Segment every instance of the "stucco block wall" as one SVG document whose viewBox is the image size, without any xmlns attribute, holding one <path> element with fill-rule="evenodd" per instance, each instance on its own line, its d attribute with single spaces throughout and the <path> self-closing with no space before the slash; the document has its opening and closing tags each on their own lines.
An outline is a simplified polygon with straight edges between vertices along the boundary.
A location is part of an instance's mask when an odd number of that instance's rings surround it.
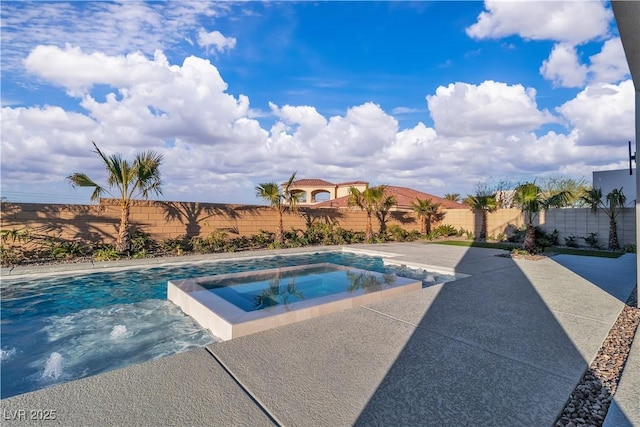
<svg viewBox="0 0 640 427">
<path fill-rule="evenodd" d="M 177 202 L 139 201 L 131 209 L 130 221 L 133 230 L 141 230 L 157 240 L 182 236 L 203 236 L 217 230 L 227 233 L 228 237 L 249 236 L 264 230 L 274 232 L 278 214 L 266 206 Z M 38 233 L 73 240 L 77 239 L 108 243 L 115 241 L 120 219 L 120 209 L 115 200 L 103 199 L 99 205 L 65 205 L 22 203 L 1 203 L 1 230 L 21 229 L 27 227 Z M 608 238 L 608 218 L 601 213 L 594 214 L 588 209 L 554 209 L 539 215 L 537 222 L 550 233 L 556 228 L 560 234 L 560 242 L 564 244 L 564 237 L 571 235 L 584 238 L 591 232 L 597 232 L 601 243 L 606 246 Z M 343 228 L 363 232 L 366 227 L 366 214 L 357 208 L 343 209 L 323 209 L 301 208 L 299 214 L 284 214 L 284 230 L 297 229 L 305 230 L 308 220 L 333 223 Z M 496 237 L 501 234 L 508 235 L 525 224 L 520 211 L 515 209 L 502 209 L 488 215 L 488 235 Z M 446 209 L 444 220 L 439 224 L 447 224 L 479 234 L 482 221 L 481 216 L 466 209 Z M 626 207 L 618 216 L 618 233 L 621 245 L 635 243 L 635 209 Z M 412 212 L 392 211 L 389 215 L 388 226 L 398 225 L 406 230 L 420 230 L 420 222 Z M 378 221 L 373 217 L 374 232 L 378 230 Z"/>
<path fill-rule="evenodd" d="M 601 212 L 593 213 L 589 208 L 574 208 L 570 209 L 552 209 L 546 212 L 540 225 L 548 232 L 552 232 L 555 228 L 558 230 L 561 244 L 563 244 L 565 237 L 572 235 L 580 238 L 588 236 L 591 233 L 598 233 L 599 242 L 602 246 L 606 247 L 608 243 L 609 229 L 609 218 Z M 635 208 L 622 208 L 617 218 L 617 229 L 620 245 L 635 244 L 636 238 Z M 584 244 L 583 239 L 578 239 L 578 243 Z"/>
</svg>

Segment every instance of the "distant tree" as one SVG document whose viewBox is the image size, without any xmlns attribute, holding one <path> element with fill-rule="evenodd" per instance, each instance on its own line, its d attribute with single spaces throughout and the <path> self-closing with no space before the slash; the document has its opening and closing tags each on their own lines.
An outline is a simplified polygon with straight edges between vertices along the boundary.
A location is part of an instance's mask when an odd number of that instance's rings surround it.
<svg viewBox="0 0 640 427">
<path fill-rule="evenodd" d="M 609 217 L 609 231 L 608 250 L 618 250 L 620 247 L 617 232 L 617 217 L 621 208 L 625 207 L 626 197 L 621 189 L 614 189 L 605 196 L 606 204 L 603 200 L 602 190 L 599 188 L 592 188 L 585 191 L 582 197 L 582 199 L 587 206 L 589 206 L 594 214 L 599 208 Z"/>
<path fill-rule="evenodd" d="M 445 212 L 440 211 L 441 203 L 434 203 L 432 199 L 426 199 L 422 200 L 416 197 L 416 201 L 411 203 L 411 207 L 421 221 L 421 234 L 426 235 L 431 232 L 431 224 L 435 222 L 441 222 L 445 215 Z"/>
<path fill-rule="evenodd" d="M 482 217 L 481 231 L 479 237 L 481 239 L 486 239 L 488 226 L 488 214 L 496 211 L 499 207 L 495 194 L 478 193 L 475 195 L 467 195 L 463 202 L 475 213 L 480 213 Z"/>
<path fill-rule="evenodd" d="M 588 206 L 587 204 L 581 196 L 590 189 L 590 186 L 586 179 L 582 178 L 578 179 L 562 177 L 545 177 L 536 182 L 545 194 L 552 195 L 565 191 L 571 194 L 566 206 L 575 208 Z"/>
<path fill-rule="evenodd" d="M 461 199 L 461 195 L 458 193 L 448 193 L 444 195 L 444 199 L 454 202 L 458 203 Z"/>
<path fill-rule="evenodd" d="M 365 239 L 370 242 L 373 238 L 372 217 L 375 213 L 380 223 L 382 233 L 386 225 L 382 220 L 386 220 L 386 214 L 392 206 L 396 204 L 395 197 L 386 195 L 386 186 L 382 185 L 374 187 L 369 187 L 362 191 L 355 187 L 351 187 L 349 191 L 349 197 L 348 202 L 349 206 L 357 206 L 366 213 L 367 221 L 365 231 Z"/>
<path fill-rule="evenodd" d="M 533 223 L 534 219 L 540 212 L 553 207 L 559 207 L 566 206 L 571 197 L 571 193 L 565 190 L 552 194 L 545 193 L 534 181 L 533 183 L 525 183 L 518 186 L 515 190 L 513 199 L 515 204 L 525 216 L 526 230 L 523 248 L 530 253 L 536 252 L 535 231 Z"/>
<path fill-rule="evenodd" d="M 284 243 L 283 214 L 288 211 L 297 212 L 298 206 L 298 197 L 291 191 L 291 187 L 295 179 L 296 173 L 295 171 L 286 183 L 282 184 L 281 186 L 274 182 L 262 183 L 255 187 L 256 196 L 270 203 L 271 208 L 278 214 L 278 222 L 276 228 L 276 241 L 279 245 Z"/>
<path fill-rule="evenodd" d="M 508 209 L 513 208 L 513 195 L 514 189 L 521 183 L 510 179 L 501 179 L 496 181 L 490 178 L 488 180 L 480 182 L 476 184 L 475 195 L 493 195 L 498 209 Z"/>
<path fill-rule="evenodd" d="M 152 151 L 136 154 L 133 163 L 123 159 L 121 154 L 106 156 L 97 146 L 94 141 L 95 152 L 101 157 L 108 174 L 107 181 L 107 187 L 116 190 L 116 196 L 83 173 L 75 173 L 67 177 L 73 187 L 94 187 L 91 197 L 91 202 L 97 202 L 104 193 L 119 200 L 121 211 L 120 224 L 116 241 L 116 248 L 121 254 L 130 250 L 129 220 L 130 210 L 133 201 L 139 198 L 148 199 L 151 194 L 162 195 L 159 167 L 164 157 Z"/>
</svg>

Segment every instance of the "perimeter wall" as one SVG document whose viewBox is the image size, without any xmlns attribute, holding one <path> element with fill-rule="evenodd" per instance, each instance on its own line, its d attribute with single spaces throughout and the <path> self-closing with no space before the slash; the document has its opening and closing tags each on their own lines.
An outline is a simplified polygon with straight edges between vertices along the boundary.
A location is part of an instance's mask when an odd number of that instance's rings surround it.
<svg viewBox="0 0 640 427">
<path fill-rule="evenodd" d="M 130 218 L 132 229 L 145 232 L 156 240 L 185 236 L 206 235 L 216 230 L 222 230 L 231 237 L 258 234 L 261 230 L 274 231 L 278 215 L 267 206 L 199 203 L 191 202 L 138 201 L 131 209 Z M 2 202 L 0 228 L 5 231 L 27 227 L 36 232 L 69 240 L 87 240 L 111 243 L 115 240 L 120 218 L 120 208 L 114 199 L 102 199 L 98 205 L 37 204 Z M 583 237 L 592 232 L 598 233 L 601 243 L 606 246 L 608 235 L 608 218 L 601 214 L 593 214 L 587 209 L 554 209 L 540 216 L 539 223 L 548 231 L 559 230 L 562 244 L 565 236 L 572 235 Z M 358 209 L 322 209 L 300 208 L 299 214 L 284 214 L 284 229 L 304 229 L 309 221 L 331 222 L 346 229 L 364 231 L 366 224 L 366 214 Z M 518 209 L 502 209 L 488 215 L 488 236 L 509 235 L 523 225 L 523 218 Z M 481 223 L 481 216 L 466 209 L 447 209 L 443 223 L 479 234 Z M 635 209 L 626 207 L 618 218 L 618 232 L 621 245 L 635 243 Z M 396 224 L 407 230 L 419 230 L 421 225 L 413 212 L 391 211 L 388 226 Z M 374 231 L 379 226 L 374 217 Z"/>
</svg>

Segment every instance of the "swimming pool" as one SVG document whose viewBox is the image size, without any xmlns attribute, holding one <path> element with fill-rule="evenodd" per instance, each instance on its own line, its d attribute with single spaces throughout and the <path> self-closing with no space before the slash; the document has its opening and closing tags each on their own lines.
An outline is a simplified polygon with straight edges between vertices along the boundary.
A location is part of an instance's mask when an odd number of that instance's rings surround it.
<svg viewBox="0 0 640 427">
<path fill-rule="evenodd" d="M 191 264 L 177 264 L 103 272 L 74 274 L 24 279 L 14 279 L 4 276 L 0 285 L 0 314 L 2 329 L 0 356 L 1 397 L 4 398 L 142 362 L 219 341 L 185 314 L 167 299 L 167 282 L 172 279 L 181 279 L 325 262 L 418 278 L 426 285 L 455 280 L 454 276 L 384 265 L 383 258 L 342 252 L 321 253 L 203 262 Z"/>
</svg>

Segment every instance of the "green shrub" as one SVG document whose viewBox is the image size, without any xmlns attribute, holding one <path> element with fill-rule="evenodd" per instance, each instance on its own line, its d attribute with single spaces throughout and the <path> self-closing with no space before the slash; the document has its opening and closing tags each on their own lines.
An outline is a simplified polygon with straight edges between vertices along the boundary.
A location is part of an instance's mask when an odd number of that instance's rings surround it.
<svg viewBox="0 0 640 427">
<path fill-rule="evenodd" d="M 251 243 L 253 248 L 257 249 L 262 248 L 266 248 L 275 241 L 275 233 L 266 231 L 261 229 L 260 233 L 250 236 Z"/>
<path fill-rule="evenodd" d="M 150 253 L 156 252 L 158 246 L 157 242 L 153 239 L 146 233 L 139 231 L 131 238 L 130 243 L 131 251 L 133 255 L 133 258 L 142 258 L 146 257 Z"/>
<path fill-rule="evenodd" d="M 579 238 L 573 235 L 569 235 L 564 238 L 565 242 L 566 247 L 577 248 L 579 247 L 577 240 Z"/>
<path fill-rule="evenodd" d="M 397 224 L 392 224 L 394 225 L 390 225 L 387 229 L 387 233 L 391 236 L 391 239 L 398 242 L 402 242 L 407 241 L 408 238 L 410 234 L 407 230 L 405 230 Z"/>
<path fill-rule="evenodd" d="M 208 235 L 204 237 L 194 237 L 190 240 L 190 244 L 194 252 L 203 254 L 210 253 L 220 252 L 225 249 L 227 234 L 220 230 L 215 230 Z"/>
<path fill-rule="evenodd" d="M 190 239 L 185 235 L 174 238 L 165 239 L 161 241 L 160 246 L 163 252 L 167 254 L 180 255 L 184 254 L 186 252 L 191 252 L 192 248 Z"/>
<path fill-rule="evenodd" d="M 10 267 L 22 264 L 25 260 L 25 256 L 24 251 L 20 247 L 0 245 L 0 263 L 2 267 Z"/>
<path fill-rule="evenodd" d="M 636 245 L 634 244 L 628 244 L 624 246 L 623 251 L 626 253 L 636 253 Z"/>
<path fill-rule="evenodd" d="M 598 235 L 598 233 L 591 232 L 587 237 L 582 238 L 589 247 L 591 249 L 601 249 L 602 247 L 599 242 Z"/>
<path fill-rule="evenodd" d="M 55 239 L 51 239 L 47 242 L 49 246 L 48 253 L 49 257 L 57 260 L 64 259 L 70 259 L 86 255 L 89 251 L 87 247 L 84 243 L 76 241 L 63 241 Z"/>
<path fill-rule="evenodd" d="M 446 236 L 444 237 L 456 236 L 458 233 L 458 231 L 454 226 L 446 224 L 443 224 L 433 230 L 431 230 L 436 232 L 438 236 Z"/>
<path fill-rule="evenodd" d="M 93 258 L 97 261 L 106 261 L 117 260 L 121 258 L 121 254 L 116 250 L 115 246 L 111 245 L 106 245 L 94 251 Z"/>
</svg>

